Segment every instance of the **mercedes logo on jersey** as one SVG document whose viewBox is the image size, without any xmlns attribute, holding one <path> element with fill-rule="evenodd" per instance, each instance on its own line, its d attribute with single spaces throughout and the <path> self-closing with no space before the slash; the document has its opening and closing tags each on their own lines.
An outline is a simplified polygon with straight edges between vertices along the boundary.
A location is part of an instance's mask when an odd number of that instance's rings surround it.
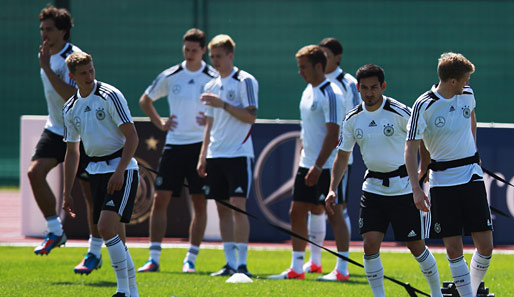
<svg viewBox="0 0 514 297">
<path fill-rule="evenodd" d="M 181 89 L 181 86 L 178 84 L 176 84 L 172 86 L 172 92 L 173 94 L 177 94 L 180 93 Z"/>
<path fill-rule="evenodd" d="M 465 118 L 469 118 L 471 115 L 471 111 L 469 107 L 470 106 L 465 106 L 463 108 L 462 107 L 463 115 Z"/>
<path fill-rule="evenodd" d="M 383 129 L 384 135 L 388 136 L 392 136 L 394 133 L 394 129 L 392 124 L 388 124 L 384 125 L 384 131 Z"/>
<path fill-rule="evenodd" d="M 359 128 L 358 127 L 355 131 L 355 137 L 358 139 L 362 139 L 363 137 L 363 130 Z"/>
<path fill-rule="evenodd" d="M 436 118 L 434 123 L 436 127 L 442 127 L 444 126 L 446 121 L 444 117 L 443 116 L 440 116 L 436 117 Z"/>
<path fill-rule="evenodd" d="M 300 158 L 300 131 L 291 131 L 282 134 L 271 140 L 263 149 L 256 163 L 254 173 L 254 185 L 257 204 L 266 218 L 271 222 L 284 228 L 289 229 L 290 225 L 288 221 L 282 220 L 279 214 L 279 210 L 276 206 L 277 203 L 282 202 L 286 200 L 291 201 L 292 197 L 292 192 Z M 278 170 L 273 166 L 277 165 L 271 162 L 272 158 L 278 156 L 275 154 L 286 151 L 290 152 L 293 145 L 295 154 L 283 154 L 291 158 L 281 164 L 289 164 L 285 170 L 291 173 L 287 175 L 287 180 L 269 193 L 265 193 L 263 184 L 266 179 L 268 170 Z M 284 168 L 279 169 L 284 171 Z M 271 188 L 270 186 L 265 188 Z"/>
</svg>

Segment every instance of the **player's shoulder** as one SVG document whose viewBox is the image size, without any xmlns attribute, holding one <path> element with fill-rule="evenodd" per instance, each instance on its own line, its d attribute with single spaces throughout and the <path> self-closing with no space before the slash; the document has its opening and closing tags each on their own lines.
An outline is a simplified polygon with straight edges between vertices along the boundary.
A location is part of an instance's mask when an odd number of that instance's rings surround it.
<svg viewBox="0 0 514 297">
<path fill-rule="evenodd" d="M 107 83 L 103 82 L 97 81 L 97 85 L 95 90 L 95 94 L 105 100 L 110 99 L 118 101 L 120 98 L 124 98 L 124 97 L 120 90 L 119 90 L 115 87 Z"/>
<path fill-rule="evenodd" d="M 468 85 L 467 85 L 463 88 L 463 92 L 462 95 L 474 95 L 474 92 L 472 88 Z"/>
<path fill-rule="evenodd" d="M 413 108 L 414 112 L 419 112 L 419 111 L 424 109 L 425 110 L 427 109 L 435 103 L 439 101 L 441 99 L 431 90 L 429 90 L 419 96 L 416 100 Z"/>
<path fill-rule="evenodd" d="M 352 85 L 352 84 L 355 85 L 357 84 L 357 80 L 354 76 L 349 73 L 343 72 L 344 73 L 343 82 L 344 80 L 347 84 Z"/>
<path fill-rule="evenodd" d="M 359 104 L 353 108 L 349 111 L 347 113 L 345 118 L 345 122 L 349 121 L 350 119 L 355 118 L 360 114 L 363 114 L 363 109 L 362 104 Z"/>
<path fill-rule="evenodd" d="M 78 99 L 77 91 L 75 94 L 66 101 L 63 107 L 63 112 L 65 115 L 69 113 L 69 112 L 74 106 Z"/>
<path fill-rule="evenodd" d="M 161 72 L 159 76 L 164 77 L 170 77 L 179 73 L 184 69 L 181 63 L 168 68 Z"/>
<path fill-rule="evenodd" d="M 213 78 L 215 78 L 219 76 L 219 74 L 215 68 L 210 65 L 206 64 L 202 71 L 202 73 L 206 75 L 212 79 Z"/>
<path fill-rule="evenodd" d="M 340 96 L 342 96 L 342 92 L 339 86 L 335 83 L 327 79 L 327 80 L 322 83 L 319 88 L 322 93 L 326 96 L 328 96 L 332 94 Z"/>
<path fill-rule="evenodd" d="M 402 117 L 409 118 L 411 115 L 411 111 L 410 107 L 407 106 L 399 101 L 395 99 L 390 97 L 386 97 L 385 99 L 386 101 L 383 108 L 386 111 L 391 112 L 398 115 Z"/>
<path fill-rule="evenodd" d="M 250 80 L 254 82 L 258 82 L 257 81 L 253 75 L 243 70 L 239 69 L 238 68 L 232 76 L 233 79 L 237 81 L 242 82 L 246 80 Z"/>
<path fill-rule="evenodd" d="M 76 46 L 71 43 L 67 43 L 64 49 L 61 53 L 60 55 L 62 59 L 65 59 L 70 55 L 75 52 L 81 52 L 81 50 L 80 48 Z"/>
</svg>

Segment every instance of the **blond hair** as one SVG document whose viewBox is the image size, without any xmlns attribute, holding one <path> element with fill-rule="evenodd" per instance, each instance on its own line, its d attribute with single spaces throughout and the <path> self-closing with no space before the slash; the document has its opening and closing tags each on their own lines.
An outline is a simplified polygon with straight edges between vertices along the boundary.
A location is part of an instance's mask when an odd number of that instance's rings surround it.
<svg viewBox="0 0 514 297">
<path fill-rule="evenodd" d="M 68 56 L 65 61 L 70 73 L 74 74 L 77 66 L 82 65 L 86 65 L 92 62 L 92 56 L 84 52 L 74 52 Z"/>
<path fill-rule="evenodd" d="M 308 45 L 303 47 L 296 53 L 296 58 L 298 59 L 302 57 L 306 57 L 312 65 L 313 66 L 317 64 L 317 63 L 321 63 L 323 71 L 324 71 L 327 63 L 327 59 L 325 54 L 319 45 Z"/>
<path fill-rule="evenodd" d="M 224 34 L 220 34 L 216 36 L 209 42 L 208 47 L 210 51 L 213 48 L 221 48 L 225 49 L 227 53 L 233 53 L 235 49 L 236 44 L 235 43 L 229 35 Z"/>
<path fill-rule="evenodd" d="M 450 79 L 456 79 L 458 80 L 464 77 L 465 75 L 473 73 L 475 71 L 475 67 L 469 60 L 459 53 L 447 52 L 448 53 L 443 53 L 439 59 L 438 66 L 438 75 L 441 81 L 444 82 Z"/>
</svg>

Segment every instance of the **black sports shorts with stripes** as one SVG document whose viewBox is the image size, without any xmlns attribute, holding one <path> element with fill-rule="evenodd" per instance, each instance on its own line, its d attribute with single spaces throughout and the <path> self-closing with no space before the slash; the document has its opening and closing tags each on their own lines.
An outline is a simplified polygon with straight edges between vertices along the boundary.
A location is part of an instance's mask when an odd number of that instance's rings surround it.
<svg viewBox="0 0 514 297">
<path fill-rule="evenodd" d="M 36 146 L 35 152 L 31 160 L 34 161 L 38 159 L 49 158 L 56 159 L 58 164 L 64 161 L 66 152 L 67 144 L 63 140 L 63 136 L 54 133 L 47 129 L 44 129 Z M 84 149 L 82 142 L 80 142 L 80 158 L 79 165 L 76 177 L 88 181 L 88 175 L 85 169 L 87 165 L 86 155 Z"/>
<path fill-rule="evenodd" d="M 394 237 L 396 241 L 403 242 L 425 239 L 427 232 L 427 228 L 425 218 L 420 210 L 417 209 L 414 203 L 412 194 L 393 196 L 385 196 L 363 191 L 360 203 L 359 225 L 360 235 L 372 231 L 380 232 L 386 234 L 389 224 L 391 224 L 394 232 Z"/>
<path fill-rule="evenodd" d="M 139 180 L 139 174 L 138 170 L 131 169 L 129 170 L 125 170 L 124 177 L 124 182 L 122 188 L 112 194 L 107 194 L 107 185 L 113 173 L 99 174 L 89 174 L 91 191 L 93 199 L 93 214 L 94 224 L 98 224 L 101 212 L 105 210 L 113 211 L 119 214 L 121 218 L 120 221 L 124 223 L 129 223 L 133 211 Z"/>
<path fill-rule="evenodd" d="M 227 200 L 231 197 L 241 197 L 248 198 L 251 183 L 252 173 L 252 159 L 249 157 L 237 157 L 235 158 L 208 158 L 206 161 L 206 168 L 207 176 L 206 181 L 205 194 L 208 199 L 214 199 Z"/>
<path fill-rule="evenodd" d="M 474 232 L 493 230 L 493 226 L 484 182 L 481 176 L 474 175 L 471 181 L 465 184 L 445 187 L 434 187 L 430 189 L 431 203 L 431 219 L 430 238 L 442 238 L 452 236 L 468 235 Z"/>
<path fill-rule="evenodd" d="M 159 164 L 158 175 L 155 181 L 155 186 L 156 190 L 172 191 L 174 197 L 180 197 L 181 191 L 185 181 L 186 179 L 190 194 L 198 194 L 203 193 L 202 189 L 205 183 L 205 179 L 199 176 L 196 168 L 198 163 L 198 158 L 201 150 L 202 142 L 198 143 L 183 145 L 165 145 L 163 153 Z"/>
<path fill-rule="evenodd" d="M 326 196 L 327 196 L 330 184 L 330 169 L 323 169 L 320 176 L 317 184 L 313 186 L 307 186 L 305 183 L 305 177 L 310 169 L 307 168 L 299 167 L 296 175 L 295 180 L 293 191 L 293 201 L 304 202 L 311 203 L 317 205 L 324 205 Z M 338 187 L 338 194 L 337 203 L 339 204 L 347 201 L 343 201 L 343 189 L 342 191 L 343 180 Z"/>
</svg>

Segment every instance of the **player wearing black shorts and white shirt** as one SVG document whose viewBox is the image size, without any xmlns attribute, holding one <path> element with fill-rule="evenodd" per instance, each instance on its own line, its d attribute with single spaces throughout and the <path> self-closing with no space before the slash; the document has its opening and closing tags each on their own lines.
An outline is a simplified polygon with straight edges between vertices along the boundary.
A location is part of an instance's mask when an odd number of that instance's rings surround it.
<svg viewBox="0 0 514 297">
<path fill-rule="evenodd" d="M 201 98 L 206 106 L 206 113 L 207 119 L 202 147 L 197 168 L 200 176 L 207 176 L 205 190 L 207 198 L 211 199 L 224 200 L 241 209 L 245 210 L 252 177 L 252 160 L 254 156 L 251 134 L 251 128 L 257 117 L 258 99 L 258 84 L 256 79 L 250 74 L 233 66 L 235 43 L 228 35 L 221 34 L 214 37 L 208 45 L 212 64 L 221 75 L 207 83 Z M 249 223 L 246 215 L 232 210 L 217 202 L 217 207 L 220 220 L 220 231 L 227 264 L 219 271 L 210 275 L 215 276 L 231 275 L 236 272 L 252 276 L 247 267 L 247 256 L 249 233 Z M 236 248 L 238 254 L 236 260 Z"/>
<path fill-rule="evenodd" d="M 414 204 L 412 198 L 412 192 L 404 163 L 404 146 L 407 131 L 406 127 L 411 111 L 404 104 L 383 95 L 386 85 L 382 68 L 368 63 L 357 70 L 358 87 L 364 102 L 353 109 L 347 114 L 343 126 L 342 137 L 338 146 L 339 150 L 333 165 L 330 192 L 326 198 L 327 209 L 329 213 L 335 204 L 337 185 L 343 175 L 351 152 L 355 144 L 359 144 L 362 157 L 367 169 L 362 188 L 361 206 L 359 220 L 359 228 L 364 240 L 364 268 L 374 296 L 385 296 L 384 283 L 384 272 L 379 253 L 381 242 L 391 222 L 396 241 L 406 242 L 407 246 L 417 261 L 430 286 L 432 296 L 441 296 L 440 283 L 435 259 L 424 243 L 425 234 L 424 217 Z"/>
<path fill-rule="evenodd" d="M 65 101 L 76 92 L 76 85 L 70 78 L 65 62 L 66 57 L 74 52 L 81 51 L 78 47 L 68 42 L 72 25 L 71 14 L 65 9 L 58 9 L 49 5 L 40 12 L 40 28 L 43 44 L 40 48 L 39 59 L 41 68 L 40 72 L 49 114 L 44 130 L 36 147 L 28 173 L 29 178 L 35 199 L 46 220 L 49 231 L 43 243 L 33 251 L 37 254 L 48 254 L 54 247 L 64 244 L 66 237 L 63 231 L 61 223 L 56 211 L 56 199 L 47 182 L 46 177 L 49 171 L 63 161 L 66 151 L 66 145 L 63 141 L 64 128 L 62 110 Z M 82 188 L 82 192 L 86 202 L 88 226 L 91 233 L 88 252 L 82 261 L 73 269 L 77 273 L 84 273 L 88 274 L 95 269 L 101 267 L 101 246 L 103 242 L 92 219 L 92 201 L 87 178 L 87 174 L 84 170 L 86 159 L 82 157 L 77 175 Z"/>
<path fill-rule="evenodd" d="M 204 31 L 193 28 L 186 32 L 183 38 L 183 50 L 185 61 L 163 71 L 146 90 L 139 101 L 142 109 L 150 118 L 157 128 L 167 132 L 166 142 L 159 165 L 159 172 L 155 183 L 156 191 L 150 219 L 150 256 L 147 262 L 139 268 L 137 272 L 154 272 L 160 270 L 161 243 L 166 231 L 167 221 L 167 209 L 172 196 L 179 197 L 186 178 L 193 206 L 194 214 L 190 224 L 189 236 L 190 244 L 186 257 L 183 262 L 183 273 L 195 273 L 195 263 L 200 247 L 207 221 L 206 200 L 202 190 L 204 179 L 199 177 L 196 168 L 201 147 L 205 122 L 204 106 L 200 99 L 201 92 L 206 83 L 217 76 L 217 72 L 210 66 L 206 65 L 202 58 L 206 50 L 206 40 Z M 167 95 L 170 112 L 169 118 L 164 122 L 153 106 L 153 102 Z"/>
<path fill-rule="evenodd" d="M 94 223 L 98 225 L 98 229 L 104 240 L 108 250 L 111 262 L 117 278 L 117 292 L 115 296 L 139 296 L 137 288 L 134 264 L 125 245 L 125 223 L 129 222 L 132 214 L 139 178 L 137 162 L 133 157 L 138 144 L 138 136 L 126 101 L 122 93 L 112 86 L 95 80 L 95 71 L 91 56 L 83 52 L 79 52 L 71 54 L 66 60 L 70 72 L 70 76 L 76 83 L 78 87 L 77 93 L 66 102 L 63 110 L 65 125 L 64 139 L 67 143 L 67 151 L 64 164 L 64 176 L 63 209 L 75 218 L 71 193 L 79 157 L 79 142 L 82 138 L 85 152 L 90 162 L 85 169 L 89 174 L 94 207 Z"/>
<path fill-rule="evenodd" d="M 489 267 L 493 250 L 492 223 L 484 182 L 476 145 L 476 124 L 475 109 L 476 103 L 473 91 L 468 85 L 470 76 L 474 71 L 474 65 L 461 54 L 445 53 L 439 58 L 438 71 L 440 82 L 418 98 L 413 107 L 413 112 L 408 128 L 405 159 L 414 195 L 414 200 L 418 209 L 427 211 L 429 206 L 432 214 L 430 236 L 436 238 L 442 238 L 446 248 L 451 272 L 460 296 L 476 296 L 479 285 Z M 463 233 L 472 235 L 476 249 L 471 261 L 469 270 L 463 256 L 462 237 Z M 431 169 L 429 176 L 430 186 L 430 200 L 423 192 L 418 182 L 418 178 L 427 171 L 427 167 Z M 418 145 L 423 140 L 427 150 L 421 150 L 421 171 L 418 175 L 417 157 Z"/>
<path fill-rule="evenodd" d="M 291 226 L 292 231 L 305 237 L 309 234 L 313 241 L 321 244 L 324 239 L 324 234 L 314 227 L 325 227 L 324 200 L 328 190 L 330 175 L 330 168 L 335 156 L 335 148 L 339 131 L 339 126 L 342 121 L 346 107 L 343 98 L 343 93 L 337 85 L 327 80 L 324 74 L 327 62 L 327 58 L 321 48 L 316 45 L 309 45 L 300 49 L 296 54 L 299 73 L 307 84 L 300 101 L 300 111 L 302 123 L 301 137 L 302 141 L 301 157 L 293 191 L 293 199 L 290 212 Z M 292 255 L 291 266 L 280 274 L 270 276 L 271 279 L 305 279 L 305 272 L 321 272 L 321 254 L 316 254 L 304 265 L 306 242 L 292 236 Z M 339 252 L 348 255 L 348 244 L 342 245 L 341 234 L 348 234 L 347 228 L 341 211 L 337 216 L 328 216 L 333 227 Z M 335 270 L 330 274 L 331 280 L 348 280 L 348 274 L 345 267 Z M 311 211 L 310 220 L 312 229 L 308 230 L 307 215 Z M 343 265 L 347 265 L 346 260 Z"/>
</svg>

